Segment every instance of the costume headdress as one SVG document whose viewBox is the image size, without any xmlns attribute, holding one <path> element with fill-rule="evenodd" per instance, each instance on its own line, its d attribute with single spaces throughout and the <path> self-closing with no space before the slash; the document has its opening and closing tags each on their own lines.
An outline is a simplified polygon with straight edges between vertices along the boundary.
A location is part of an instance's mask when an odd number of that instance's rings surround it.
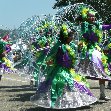
<svg viewBox="0 0 111 111">
<path fill-rule="evenodd" d="M 91 17 L 95 17 L 97 12 L 92 10 L 93 9 L 86 8 L 88 7 L 85 7 L 81 8 L 81 15 L 83 19 L 89 18 L 88 17 L 88 16 Z"/>
<path fill-rule="evenodd" d="M 60 30 L 60 33 L 62 33 L 64 38 L 68 38 L 68 29 L 67 25 L 63 24 Z"/>
</svg>

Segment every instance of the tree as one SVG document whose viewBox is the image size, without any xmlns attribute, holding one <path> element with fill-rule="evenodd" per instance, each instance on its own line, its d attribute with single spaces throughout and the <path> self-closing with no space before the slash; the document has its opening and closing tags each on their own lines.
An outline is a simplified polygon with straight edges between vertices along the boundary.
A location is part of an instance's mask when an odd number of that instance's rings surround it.
<svg viewBox="0 0 111 111">
<path fill-rule="evenodd" d="M 57 9 L 58 7 L 58 9 L 62 7 L 67 6 L 70 4 L 72 5 L 76 3 L 81 3 L 82 2 L 86 4 L 91 5 L 94 9 L 98 11 L 99 14 L 102 18 L 105 23 L 111 23 L 111 0 L 56 0 L 56 2 L 53 7 L 55 9 Z"/>
</svg>

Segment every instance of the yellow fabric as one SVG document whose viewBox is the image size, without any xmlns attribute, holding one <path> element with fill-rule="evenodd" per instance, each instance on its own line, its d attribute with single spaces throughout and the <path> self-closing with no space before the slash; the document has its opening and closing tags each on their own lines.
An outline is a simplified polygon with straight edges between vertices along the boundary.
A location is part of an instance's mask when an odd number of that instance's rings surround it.
<svg viewBox="0 0 111 111">
<path fill-rule="evenodd" d="M 75 80 L 79 82 L 81 82 L 81 76 L 76 74 L 75 75 L 75 70 L 74 69 L 70 69 L 70 72 L 74 79 Z"/>
<path fill-rule="evenodd" d="M 108 48 L 111 48 L 111 42 L 109 45 L 108 43 Z"/>
<path fill-rule="evenodd" d="M 6 66 L 11 68 L 12 70 L 13 68 L 11 64 L 11 61 L 5 57 L 4 57 L 1 59 L 5 62 Z"/>
<path fill-rule="evenodd" d="M 98 51 L 101 51 L 101 49 L 98 45 L 94 46 L 96 47 Z"/>
<path fill-rule="evenodd" d="M 88 8 L 83 8 L 81 12 L 84 17 L 87 17 L 87 14 L 89 10 Z"/>
</svg>

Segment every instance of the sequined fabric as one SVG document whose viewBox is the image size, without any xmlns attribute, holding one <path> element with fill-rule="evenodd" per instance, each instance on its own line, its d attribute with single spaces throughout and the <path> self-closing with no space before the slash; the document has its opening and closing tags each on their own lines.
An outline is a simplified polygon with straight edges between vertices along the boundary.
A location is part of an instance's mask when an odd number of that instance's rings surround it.
<svg viewBox="0 0 111 111">
<path fill-rule="evenodd" d="M 54 107 L 51 106 L 51 95 L 50 86 L 48 90 L 49 91 L 47 91 L 43 93 L 36 92 L 38 93 L 36 94 L 30 98 L 33 103 L 40 107 L 50 108 L 59 109 L 75 108 L 83 106 L 87 106 L 97 101 L 97 99 L 93 96 L 91 96 L 81 91 L 80 92 L 78 88 L 74 88 L 73 91 L 69 91 L 66 86 L 65 88 L 64 86 L 64 90 L 62 96 L 59 97 L 56 101 Z"/>
<path fill-rule="evenodd" d="M 101 79 L 107 80 L 111 80 L 111 77 L 109 75 L 105 74 L 102 64 L 100 59 L 96 56 L 98 54 L 94 55 L 93 54 L 92 60 L 87 59 L 81 60 L 78 66 L 78 72 L 82 75 L 87 77 L 88 78 L 96 80 Z"/>
</svg>

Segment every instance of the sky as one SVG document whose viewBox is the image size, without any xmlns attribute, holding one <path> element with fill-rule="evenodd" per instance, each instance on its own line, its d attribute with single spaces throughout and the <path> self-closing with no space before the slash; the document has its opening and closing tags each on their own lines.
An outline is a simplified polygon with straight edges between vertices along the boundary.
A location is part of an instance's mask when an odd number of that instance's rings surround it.
<svg viewBox="0 0 111 111">
<path fill-rule="evenodd" d="M 53 15 L 54 14 L 55 14 L 57 10 L 56 10 L 52 8 L 54 4 L 57 1 L 53 0 L 0 0 L 0 29 L 1 27 L 6 28 L 13 29 L 19 27 L 21 23 L 27 19 L 28 18 L 30 18 L 34 15 L 49 14 Z"/>
</svg>

